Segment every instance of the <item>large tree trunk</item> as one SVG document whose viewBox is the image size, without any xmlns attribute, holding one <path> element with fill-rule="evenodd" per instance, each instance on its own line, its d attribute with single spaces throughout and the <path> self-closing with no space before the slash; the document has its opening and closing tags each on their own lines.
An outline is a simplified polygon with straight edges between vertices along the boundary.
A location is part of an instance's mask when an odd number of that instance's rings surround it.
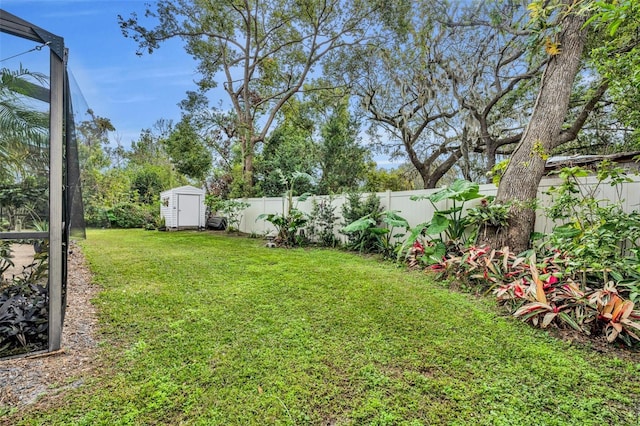
<svg viewBox="0 0 640 426">
<path fill-rule="evenodd" d="M 570 12 L 561 22 L 562 30 L 559 36 L 560 52 L 548 64 L 543 74 L 539 93 L 528 125 L 518 146 L 512 155 L 507 169 L 501 180 L 496 199 L 496 203 L 511 203 L 508 229 L 490 229 L 480 242 L 496 247 L 509 246 L 513 251 L 520 252 L 529 248 L 530 236 L 534 229 L 535 221 L 534 204 L 539 184 L 544 172 L 546 157 L 558 140 L 567 112 L 574 79 L 577 73 L 586 37 L 586 30 L 582 28 L 585 20 L 582 16 Z M 565 4 L 570 5 L 572 0 L 566 0 Z"/>
</svg>

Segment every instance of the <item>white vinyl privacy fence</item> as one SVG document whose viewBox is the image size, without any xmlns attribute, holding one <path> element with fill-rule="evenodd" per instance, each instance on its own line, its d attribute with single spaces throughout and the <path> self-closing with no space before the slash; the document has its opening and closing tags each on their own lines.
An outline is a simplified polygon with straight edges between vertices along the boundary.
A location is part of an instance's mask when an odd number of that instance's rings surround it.
<svg viewBox="0 0 640 426">
<path fill-rule="evenodd" d="M 428 200 L 412 201 L 411 196 L 425 196 L 438 191 L 438 189 L 376 193 L 384 210 L 395 211 L 409 222 L 411 227 L 431 220 L 435 209 Z M 288 200 L 284 197 L 250 198 L 242 200 L 248 202 L 251 206 L 244 210 L 243 216 L 239 226 L 239 230 L 246 233 L 262 235 L 275 235 L 275 228 L 268 222 L 262 219 L 256 219 L 262 214 L 281 214 L 288 210 Z M 640 206 L 640 177 L 632 176 L 633 182 L 625 183 L 618 187 L 613 187 L 606 183 L 601 183 L 595 194 L 595 198 L 612 202 L 623 200 L 623 207 L 626 212 L 638 210 Z M 538 189 L 539 208 L 536 223 L 535 231 L 547 233 L 553 229 L 553 223 L 545 217 L 542 207 L 550 205 L 552 201 L 549 195 L 545 194 L 552 186 L 559 186 L 562 182 L 557 178 L 544 178 Z M 336 207 L 334 212 L 337 217 L 335 232 L 339 236 L 339 229 L 343 226 L 342 209 L 348 197 L 344 194 L 332 197 L 332 205 Z M 313 196 L 304 201 L 299 201 L 294 197 L 293 206 L 306 213 L 311 213 L 314 199 L 318 202 L 322 200 L 329 200 L 329 196 Z M 480 188 L 480 194 L 487 196 L 496 195 L 497 187 L 492 184 L 482 184 Z M 591 176 L 580 180 L 583 190 L 597 187 L 598 180 Z M 452 207 L 452 201 L 446 200 L 436 205 L 440 211 Z M 465 207 L 472 207 L 480 202 L 480 198 L 467 203 Z M 363 194 L 364 198 L 369 194 Z"/>
</svg>

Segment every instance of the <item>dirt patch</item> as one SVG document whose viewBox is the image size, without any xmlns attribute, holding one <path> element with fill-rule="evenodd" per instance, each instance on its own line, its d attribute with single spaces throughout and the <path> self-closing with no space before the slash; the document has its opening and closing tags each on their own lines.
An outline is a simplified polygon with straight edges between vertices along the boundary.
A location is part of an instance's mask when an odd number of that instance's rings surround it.
<svg viewBox="0 0 640 426">
<path fill-rule="evenodd" d="M 15 277 L 22 275 L 25 268 L 33 263 L 35 254 L 34 246 L 31 244 L 12 244 L 11 247 L 12 252 L 11 255 L 11 261 L 13 262 L 14 266 L 8 268 L 3 274 L 3 280 L 10 282 Z"/>
<path fill-rule="evenodd" d="M 98 287 L 92 284 L 92 277 L 86 265 L 84 257 L 77 246 L 71 248 L 68 263 L 67 304 L 62 337 L 62 349 L 54 354 L 0 361 L 0 412 L 9 408 L 19 408 L 34 403 L 39 397 L 58 393 L 68 388 L 80 386 L 86 377 L 90 375 L 96 366 L 97 341 L 95 335 L 97 324 L 96 310 L 91 301 L 98 293 Z M 25 261 L 28 256 L 25 248 Z M 34 255 L 31 250 L 31 260 Z"/>
</svg>

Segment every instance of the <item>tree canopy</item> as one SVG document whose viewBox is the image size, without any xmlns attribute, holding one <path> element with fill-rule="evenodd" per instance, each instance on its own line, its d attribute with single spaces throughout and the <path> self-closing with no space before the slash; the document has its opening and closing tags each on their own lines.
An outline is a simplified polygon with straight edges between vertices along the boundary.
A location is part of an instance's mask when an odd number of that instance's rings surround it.
<svg viewBox="0 0 640 426">
<path fill-rule="evenodd" d="M 176 37 L 184 39 L 186 51 L 199 61 L 198 70 L 201 76 L 199 87 L 204 93 L 221 83 L 234 112 L 235 121 L 234 126 L 239 143 L 242 160 L 242 177 L 247 194 L 253 193 L 254 175 L 254 159 L 257 145 L 267 143 L 267 136 L 279 112 L 289 99 L 303 90 L 305 84 L 331 54 L 363 43 L 371 37 L 369 30 L 378 4 L 364 0 L 346 2 L 339 0 L 307 1 L 291 0 L 245 1 L 225 0 L 214 3 L 202 0 L 161 0 L 155 6 L 155 10 L 149 8 L 144 16 L 151 21 L 149 28 L 135 13 L 126 19 L 120 16 L 119 21 L 124 35 L 132 38 L 139 44 L 140 50 L 152 53 L 165 40 Z"/>
</svg>

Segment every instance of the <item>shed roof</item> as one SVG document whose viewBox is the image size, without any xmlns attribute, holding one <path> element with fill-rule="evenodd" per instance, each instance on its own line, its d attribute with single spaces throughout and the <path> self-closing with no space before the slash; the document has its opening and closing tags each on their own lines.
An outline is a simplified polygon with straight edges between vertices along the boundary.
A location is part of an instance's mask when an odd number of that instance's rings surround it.
<svg viewBox="0 0 640 426">
<path fill-rule="evenodd" d="M 204 189 L 195 187 L 191 185 L 187 185 L 178 187 L 163 191 L 161 194 L 167 194 L 172 192 L 177 193 L 193 193 L 204 194 L 205 190 Z"/>
</svg>

